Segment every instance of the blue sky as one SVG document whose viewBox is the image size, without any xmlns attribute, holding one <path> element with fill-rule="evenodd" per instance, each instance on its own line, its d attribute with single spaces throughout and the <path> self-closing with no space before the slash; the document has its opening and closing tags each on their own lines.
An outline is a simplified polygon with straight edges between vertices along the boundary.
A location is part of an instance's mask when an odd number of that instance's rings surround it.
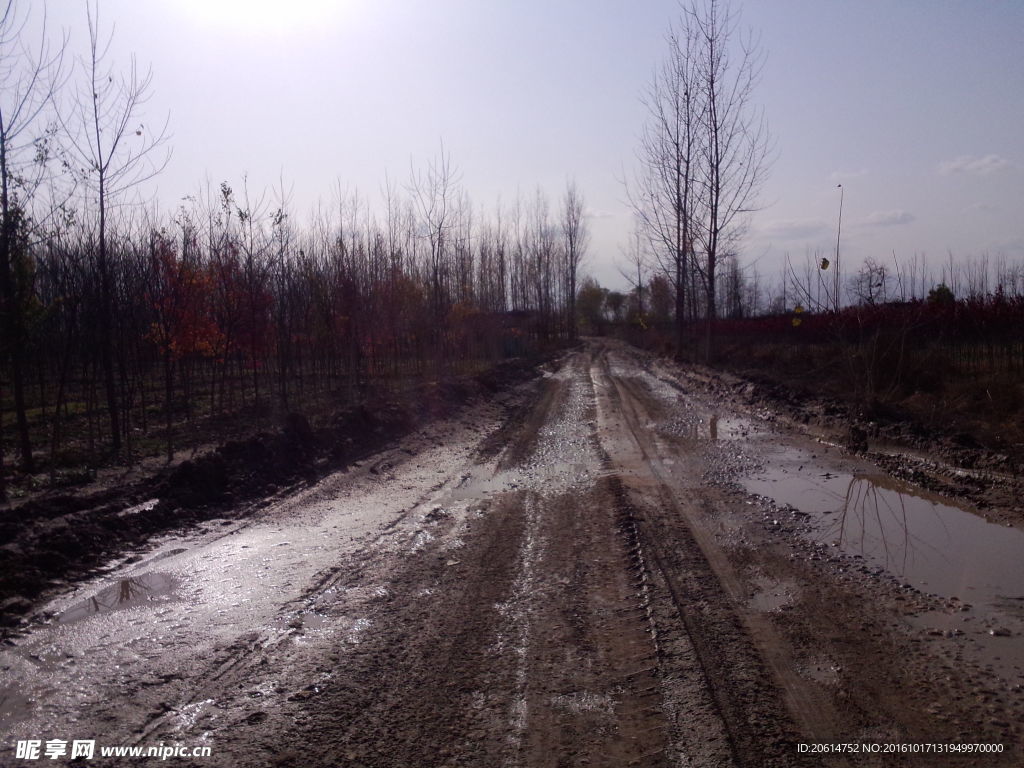
<svg viewBox="0 0 1024 768">
<path fill-rule="evenodd" d="M 556 201 L 570 176 L 577 180 L 591 212 L 592 246 L 586 267 L 605 283 L 621 283 L 614 265 L 632 224 L 621 180 L 630 173 L 645 113 L 638 97 L 665 52 L 664 32 L 680 7 L 672 0 L 530 0 L 483 2 L 476 0 L 294 0 L 286 4 L 269 0 L 101 0 L 102 23 L 116 25 L 112 58 L 126 64 L 131 51 L 154 71 L 153 95 L 144 119 L 154 125 L 170 112 L 174 156 L 157 186 L 165 210 L 208 180 L 240 186 L 243 173 L 254 192 L 286 182 L 299 218 L 320 198 L 328 202 L 338 184 L 375 199 L 386 174 L 399 184 L 407 181 L 411 162 L 422 166 L 445 144 L 477 206 L 531 196 L 538 184 Z M 735 6 L 768 54 L 755 100 L 763 107 L 775 142 L 774 163 L 740 252 L 770 279 L 778 274 L 786 252 L 799 261 L 809 252 L 834 250 L 839 182 L 844 185 L 843 258 L 927 255 L 930 262 L 987 253 L 1024 261 L 1024 2 L 751 0 Z M 75 51 L 87 42 L 83 4 L 50 0 L 50 26 L 68 28 Z"/>
</svg>

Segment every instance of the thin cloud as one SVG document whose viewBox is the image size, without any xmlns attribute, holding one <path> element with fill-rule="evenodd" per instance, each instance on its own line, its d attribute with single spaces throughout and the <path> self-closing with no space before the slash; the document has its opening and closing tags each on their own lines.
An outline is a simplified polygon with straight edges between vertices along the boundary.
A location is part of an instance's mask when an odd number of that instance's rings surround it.
<svg viewBox="0 0 1024 768">
<path fill-rule="evenodd" d="M 946 160 L 939 163 L 938 172 L 941 175 L 967 174 L 972 175 L 988 175 L 1011 168 L 1012 164 L 1004 157 L 994 154 L 989 154 L 984 156 L 964 155 L 951 160 Z"/>
<path fill-rule="evenodd" d="M 886 211 L 876 211 L 871 213 L 864 219 L 864 223 L 869 226 L 876 226 L 883 227 L 904 225 L 914 221 L 915 217 L 908 212 L 900 209 Z"/>
<path fill-rule="evenodd" d="M 774 239 L 785 240 L 806 240 L 820 237 L 831 232 L 831 226 L 820 219 L 787 219 L 767 222 L 760 229 L 760 235 Z"/>
<path fill-rule="evenodd" d="M 585 218 L 594 220 L 605 219 L 610 219 L 615 217 L 615 214 L 609 211 L 601 210 L 587 210 L 584 215 Z"/>
<path fill-rule="evenodd" d="M 1019 258 L 1024 255 L 1024 238 L 1018 237 L 1014 238 L 992 241 L 987 246 L 987 250 L 997 254 Z"/>
<path fill-rule="evenodd" d="M 866 176 L 868 173 L 868 169 L 859 169 L 861 170 L 849 171 L 843 171 L 837 170 L 830 173 L 828 177 L 830 181 L 839 183 Z"/>
<path fill-rule="evenodd" d="M 989 213 L 996 213 L 999 209 L 997 206 L 983 202 L 976 202 L 965 207 L 962 211 L 962 213 L 972 213 L 976 212 Z"/>
</svg>

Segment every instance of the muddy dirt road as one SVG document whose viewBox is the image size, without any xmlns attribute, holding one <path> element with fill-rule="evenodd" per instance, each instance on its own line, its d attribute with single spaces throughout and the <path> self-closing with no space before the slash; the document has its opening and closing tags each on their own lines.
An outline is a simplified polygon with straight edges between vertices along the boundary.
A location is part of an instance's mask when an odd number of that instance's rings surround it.
<svg viewBox="0 0 1024 768">
<path fill-rule="evenodd" d="M 702 377 L 612 341 L 592 341 L 549 366 L 541 378 L 421 431 L 360 465 L 272 503 L 245 521 L 212 521 L 185 536 L 169 537 L 50 603 L 31 626 L 0 648 L 0 764 L 25 765 L 14 745 L 25 740 L 96 740 L 95 764 L 142 764 L 158 758 L 102 758 L 100 746 L 209 748 L 209 757 L 170 757 L 167 764 L 215 766 L 607 766 L 1020 765 L 1024 696 L 1024 533 L 987 522 L 971 510 L 904 484 L 775 413 L 752 411 Z M 947 751 L 963 744 L 999 745 L 988 752 Z"/>
</svg>

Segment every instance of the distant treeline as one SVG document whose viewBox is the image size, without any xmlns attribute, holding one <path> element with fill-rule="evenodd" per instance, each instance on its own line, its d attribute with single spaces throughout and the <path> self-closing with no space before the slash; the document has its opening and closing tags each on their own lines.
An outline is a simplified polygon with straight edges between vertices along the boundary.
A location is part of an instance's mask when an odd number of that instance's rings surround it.
<svg viewBox="0 0 1024 768">
<path fill-rule="evenodd" d="M 269 415 L 320 403 L 326 410 L 376 389 L 449 374 L 574 336 L 576 275 L 588 242 L 582 196 L 570 182 L 555 214 L 543 194 L 487 217 L 468 198 L 445 151 L 398 189 L 386 183 L 382 208 L 374 212 L 356 195 L 339 193 L 329 208 L 299 225 L 283 192 L 271 204 L 222 184 L 165 217 L 133 203 L 144 183 L 158 175 L 170 160 L 168 122 L 153 123 L 143 117 L 153 78 L 132 59 L 120 66 L 110 59 L 109 35 L 94 3 L 85 6 L 88 33 L 83 55 L 71 57 L 68 37 L 29 23 L 35 10 L 28 2 L 0 2 L 0 499 L 13 453 L 22 472 L 135 458 L 162 443 L 170 456 L 176 443 L 215 439 L 218 417 L 242 416 L 234 422 L 260 426 Z"/>
<path fill-rule="evenodd" d="M 74 463 L 119 451 L 127 457 L 157 439 L 170 451 L 183 427 L 200 419 L 246 412 L 257 424 L 272 413 L 302 408 L 311 398 L 344 403 L 373 389 L 465 370 L 569 338 L 574 332 L 575 273 L 587 242 L 581 195 L 571 183 L 556 214 L 540 191 L 531 201 L 481 219 L 459 188 L 447 158 L 413 179 L 406 194 L 389 193 L 385 214 L 379 220 L 353 195 L 337 201 L 334 214 L 321 213 L 308 226 L 298 227 L 284 207 L 242 201 L 226 183 L 206 201 L 194 201 L 169 220 L 139 212 L 107 228 L 104 260 L 100 260 L 95 226 L 86 218 L 34 230 L 22 219 L 11 255 L 15 300 L 5 306 L 2 409 L 4 444 L 16 443 L 23 469 Z M 103 345 L 109 345 L 111 371 L 104 371 Z"/>
<path fill-rule="evenodd" d="M 1024 269 L 1004 259 L 982 259 L 943 266 L 939 283 L 930 283 L 919 261 L 913 270 L 897 264 L 891 275 L 870 259 L 848 281 L 845 304 L 837 311 L 830 307 L 832 295 L 822 292 L 828 301 L 816 302 L 814 277 L 797 282 L 794 270 L 773 290 L 765 290 L 735 271 L 722 282 L 720 295 L 736 299 L 724 302 L 711 327 L 718 342 L 714 358 L 730 365 L 770 369 L 796 377 L 806 385 L 818 378 L 843 379 L 851 396 L 861 401 L 900 399 L 916 393 L 937 394 L 953 381 L 963 392 L 975 388 L 987 399 L 1002 399 L 1000 406 L 1014 412 L 1024 401 Z M 585 329 L 600 333 L 620 333 L 641 346 L 680 354 L 671 285 L 663 274 L 657 274 L 628 293 L 609 291 L 588 280 L 582 287 L 578 304 Z M 705 326 L 696 314 L 684 316 L 681 357 L 695 358 Z M 960 299 L 946 281 L 967 293 Z"/>
</svg>

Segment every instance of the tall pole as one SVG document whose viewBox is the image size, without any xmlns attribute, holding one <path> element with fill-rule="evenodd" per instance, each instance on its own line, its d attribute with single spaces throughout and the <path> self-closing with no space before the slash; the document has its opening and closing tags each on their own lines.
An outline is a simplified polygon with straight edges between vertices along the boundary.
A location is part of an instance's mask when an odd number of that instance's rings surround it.
<svg viewBox="0 0 1024 768">
<path fill-rule="evenodd" d="M 835 269 L 835 281 L 834 292 L 835 310 L 838 315 L 840 309 L 840 289 L 841 285 L 840 276 L 840 247 L 841 225 L 842 213 L 844 190 L 841 183 L 836 186 L 840 189 L 840 201 L 837 231 L 836 260 Z"/>
</svg>

